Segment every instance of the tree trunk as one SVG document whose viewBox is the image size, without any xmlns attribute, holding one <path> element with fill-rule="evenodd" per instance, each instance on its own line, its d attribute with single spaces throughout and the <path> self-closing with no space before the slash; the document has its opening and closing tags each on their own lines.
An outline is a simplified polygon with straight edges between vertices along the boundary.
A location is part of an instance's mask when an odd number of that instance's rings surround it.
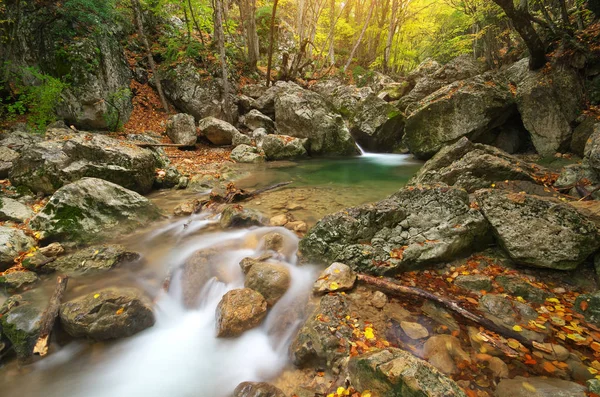
<svg viewBox="0 0 600 397">
<path fill-rule="evenodd" d="M 343 70 L 344 74 L 346 72 L 351 63 L 356 51 L 358 48 L 364 36 L 373 13 L 374 7 L 376 0 L 372 0 L 370 4 L 369 11 L 361 32 L 351 52 L 347 62 Z"/>
<path fill-rule="evenodd" d="M 222 94 L 222 111 L 225 119 L 225 121 L 232 122 L 230 112 L 231 110 L 229 81 L 228 80 L 228 71 L 226 54 L 225 49 L 225 42 L 223 22 L 223 6 L 224 8 L 223 0 L 214 0 L 214 20 L 216 44 L 218 45 L 219 55 L 221 66 Z"/>
<path fill-rule="evenodd" d="M 330 37 L 328 56 L 330 65 L 335 65 L 335 55 L 334 42 L 336 21 L 335 14 L 335 0 L 330 0 L 330 26 L 329 39 Z"/>
<path fill-rule="evenodd" d="M 160 98 L 161 103 L 165 112 L 169 112 L 169 107 L 164 94 L 161 83 L 159 74 L 154 61 L 149 43 L 144 31 L 143 22 L 141 13 L 141 9 L 140 5 L 139 0 L 131 0 L 138 32 L 146 50 L 148 62 L 155 82 L 156 89 Z"/>
<path fill-rule="evenodd" d="M 268 57 L 267 75 L 266 86 L 269 87 L 271 83 L 271 72 L 272 62 L 274 43 L 275 23 L 278 0 L 274 0 L 271 18 L 270 29 L 270 39 Z"/>
<path fill-rule="evenodd" d="M 531 19 L 529 13 L 526 9 L 516 9 L 512 0 L 493 0 L 497 5 L 501 7 L 507 16 L 512 22 L 515 29 L 525 43 L 530 53 L 529 66 L 530 70 L 535 70 L 544 66 L 546 62 L 545 46 L 531 23 Z"/>
<path fill-rule="evenodd" d="M 192 5 L 191 0 L 188 0 L 188 4 L 190 11 L 191 17 L 196 28 L 200 37 L 201 41 L 203 45 L 206 45 L 204 41 L 203 34 L 203 33 L 199 25 L 194 13 Z"/>
<path fill-rule="evenodd" d="M 397 18 L 398 4 L 398 0 L 393 0 L 392 7 L 392 12 L 391 16 L 386 44 L 384 51 L 383 65 L 383 69 L 384 73 L 389 73 L 389 65 L 391 50 L 393 39 L 397 26 Z"/>
<path fill-rule="evenodd" d="M 239 0 L 240 12 L 243 23 L 243 28 L 245 35 L 247 50 L 247 62 L 248 66 L 252 71 L 256 70 L 259 54 L 259 44 L 255 18 L 256 10 L 256 0 Z"/>
</svg>

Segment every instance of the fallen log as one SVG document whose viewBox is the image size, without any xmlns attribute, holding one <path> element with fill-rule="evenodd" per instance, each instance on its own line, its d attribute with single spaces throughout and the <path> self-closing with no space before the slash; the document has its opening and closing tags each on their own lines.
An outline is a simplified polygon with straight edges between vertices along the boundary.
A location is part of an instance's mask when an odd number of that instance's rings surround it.
<svg viewBox="0 0 600 397">
<path fill-rule="evenodd" d="M 39 336 L 33 350 L 33 354 L 37 354 L 42 357 L 46 355 L 48 351 L 49 338 L 55 322 L 63 296 L 67 286 L 68 278 L 67 276 L 58 276 L 56 286 L 46 311 L 44 312 L 40 321 L 41 327 Z"/>
<path fill-rule="evenodd" d="M 210 200 L 205 201 L 201 203 L 201 208 L 214 203 L 227 204 L 235 203 L 247 200 L 255 197 L 260 194 L 291 184 L 293 182 L 289 181 L 279 183 L 252 191 L 247 191 L 243 189 L 238 189 L 231 183 L 228 185 L 227 190 L 224 196 L 221 196 L 217 194 L 211 193 Z"/>
<path fill-rule="evenodd" d="M 516 340 L 529 349 L 533 349 L 533 343 L 518 332 L 499 326 L 487 318 L 471 312 L 462 307 L 456 302 L 418 288 L 405 286 L 399 284 L 393 280 L 388 278 L 381 278 L 358 273 L 358 280 L 368 285 L 374 286 L 393 295 L 409 295 L 433 301 L 447 308 L 457 314 L 469 320 L 482 326 L 488 330 L 498 334 L 506 338 L 511 338 Z"/>
</svg>

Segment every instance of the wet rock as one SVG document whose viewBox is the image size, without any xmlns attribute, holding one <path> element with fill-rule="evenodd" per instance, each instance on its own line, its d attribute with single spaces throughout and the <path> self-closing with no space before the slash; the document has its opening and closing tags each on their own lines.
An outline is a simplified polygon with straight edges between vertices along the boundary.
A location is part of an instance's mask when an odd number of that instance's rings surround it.
<svg viewBox="0 0 600 397">
<path fill-rule="evenodd" d="M 232 146 L 236 147 L 242 145 L 252 146 L 252 139 L 251 137 L 240 132 L 238 132 L 233 134 L 232 141 Z"/>
<path fill-rule="evenodd" d="M 182 288 L 183 301 L 186 308 L 197 308 L 200 293 L 205 285 L 214 277 L 219 278 L 220 274 L 218 270 L 221 264 L 220 253 L 214 249 L 204 249 L 195 252 L 188 258 L 184 264 L 180 277 Z M 228 280 L 223 277 L 224 282 Z"/>
<path fill-rule="evenodd" d="M 589 138 L 586 144 L 584 152 L 584 156 L 588 163 L 591 167 L 597 174 L 600 173 L 600 129 L 596 129 L 596 130 Z"/>
<path fill-rule="evenodd" d="M 301 368 L 326 368 L 338 371 L 344 359 L 348 358 L 349 348 L 347 341 L 351 337 L 352 331 L 349 327 L 340 327 L 337 332 L 332 333 L 329 327 L 338 328 L 342 320 L 349 314 L 349 306 L 345 296 L 339 294 L 323 295 L 318 306 L 305 322 L 290 347 L 294 364 Z"/>
<path fill-rule="evenodd" d="M 167 167 L 165 170 L 159 170 L 156 174 L 156 176 L 153 187 L 158 190 L 163 189 L 179 188 L 183 188 L 187 187 L 187 182 L 184 182 L 184 178 L 175 167 Z"/>
<path fill-rule="evenodd" d="M 421 159 L 429 159 L 443 147 L 450 144 L 463 137 L 467 137 L 474 140 L 482 133 L 503 124 L 511 113 L 511 109 L 514 105 L 510 91 L 499 82 L 487 81 L 484 77 L 478 76 L 469 80 L 456 82 L 442 88 L 425 98 L 418 104 L 418 108 L 408 116 L 405 127 L 404 142 L 415 156 Z"/>
<path fill-rule="evenodd" d="M 429 337 L 429 331 L 419 323 L 405 321 L 401 321 L 400 325 L 405 334 L 411 339 L 416 340 L 423 339 Z"/>
<path fill-rule="evenodd" d="M 554 295 L 540 288 L 538 288 L 529 283 L 518 276 L 499 276 L 494 279 L 504 290 L 514 296 L 520 296 L 526 300 L 538 303 L 543 303 L 546 299 L 552 297 Z"/>
<path fill-rule="evenodd" d="M 263 296 L 267 303 L 268 307 L 273 307 L 287 291 L 291 283 L 291 278 L 290 273 L 285 265 L 276 263 L 259 262 L 252 265 L 247 272 L 244 286 L 258 292 Z"/>
<path fill-rule="evenodd" d="M 281 252 L 283 248 L 285 240 L 283 235 L 277 232 L 271 232 L 263 237 L 264 245 L 264 249 L 268 251 Z"/>
<path fill-rule="evenodd" d="M 188 114 L 180 113 L 169 117 L 166 127 L 166 134 L 175 144 L 179 144 L 187 146 L 191 146 L 195 145 L 197 138 L 196 127 L 194 117 Z"/>
<path fill-rule="evenodd" d="M 242 123 L 249 129 L 253 131 L 259 128 L 264 128 L 269 134 L 275 132 L 275 124 L 271 118 L 263 114 L 259 110 L 253 109 L 242 117 Z"/>
<path fill-rule="evenodd" d="M 486 291 L 488 292 L 492 290 L 492 282 L 490 277 L 482 275 L 460 275 L 454 281 L 455 285 L 468 290 L 477 292 L 482 291 Z"/>
<path fill-rule="evenodd" d="M 71 274 L 86 274 L 103 272 L 120 266 L 137 262 L 142 258 L 139 253 L 127 250 L 123 245 L 110 244 L 112 245 L 95 245 L 79 250 L 72 254 L 59 257 L 54 261 L 47 264 L 43 267 L 43 271 L 57 271 L 61 273 Z"/>
<path fill-rule="evenodd" d="M 309 144 L 309 154 L 314 155 L 346 155 L 357 154 L 358 150 L 341 116 L 331 109 L 327 101 L 317 93 L 305 90 L 293 83 L 277 82 L 274 88 L 279 91 L 275 97 L 274 103 L 276 127 L 280 134 L 308 140 Z"/>
<path fill-rule="evenodd" d="M 29 237 L 21 230 L 5 226 L 0 226 L 0 271 L 4 271 L 14 264 L 14 260 L 20 253 L 25 252 L 35 245 L 35 241 Z"/>
<path fill-rule="evenodd" d="M 576 299 L 574 306 L 575 310 L 580 313 L 583 314 L 586 320 L 587 321 L 597 326 L 600 326 L 600 290 L 593 293 L 579 295 Z"/>
<path fill-rule="evenodd" d="M 179 204 L 173 211 L 173 215 L 177 217 L 188 216 L 194 214 L 198 209 L 201 204 L 199 200 L 195 199 Z"/>
<path fill-rule="evenodd" d="M 596 183 L 599 181 L 598 176 L 589 164 L 585 163 L 580 164 L 571 164 L 566 166 L 562 169 L 560 174 L 554 186 L 558 188 L 569 187 L 574 187 L 576 183 L 577 183 L 583 179 L 586 179 L 592 183 Z"/>
<path fill-rule="evenodd" d="M 448 311 L 441 307 L 430 301 L 425 301 L 422 306 L 421 309 L 425 315 L 438 323 L 447 327 L 451 331 L 455 331 L 460 329 L 458 322 L 454 318 Z"/>
<path fill-rule="evenodd" d="M 58 256 L 63 254 L 65 250 L 64 249 L 60 243 L 55 242 L 43 247 L 39 248 L 39 252 L 43 255 L 49 258 L 57 257 Z"/>
<path fill-rule="evenodd" d="M 302 221 L 291 221 L 285 224 L 285 228 L 293 231 L 297 233 L 304 233 L 306 232 L 308 228 L 306 223 Z"/>
<path fill-rule="evenodd" d="M 305 144 L 305 140 L 288 136 L 280 135 L 267 135 L 262 140 L 261 148 L 265 153 L 267 159 L 271 161 L 280 160 L 290 160 L 303 158 L 309 156 L 304 146 Z"/>
<path fill-rule="evenodd" d="M 352 289 L 356 281 L 356 273 L 348 266 L 342 263 L 335 262 L 322 272 L 313 286 L 313 293 L 325 293 L 339 291 L 346 291 Z"/>
<path fill-rule="evenodd" d="M 445 186 L 423 186 L 425 187 L 404 188 L 388 198 L 376 203 L 348 209 L 325 217 L 314 226 L 300 243 L 300 249 L 304 258 L 320 263 L 325 262 L 340 262 L 345 263 L 358 271 L 381 275 L 421 268 L 426 265 L 454 259 L 458 255 L 467 253 L 485 240 L 488 224 L 479 211 L 470 208 L 468 195 L 465 191 Z"/>
<path fill-rule="evenodd" d="M 572 207 L 565 203 L 530 195 L 492 190 L 484 190 L 476 192 L 476 198 L 485 216 L 488 220 L 500 245 L 517 264 L 551 269 L 566 270 L 574 269 L 592 253 L 600 247 L 600 241 L 597 228 L 593 223 L 583 217 Z M 511 222 L 505 221 L 511 218 Z"/>
<path fill-rule="evenodd" d="M 416 185 L 421 184 L 444 183 L 448 185 L 466 189 L 469 193 L 484 188 L 489 188 L 492 183 L 500 181 L 515 180 L 535 182 L 537 177 L 543 176 L 545 170 L 537 165 L 525 162 L 494 147 L 482 144 L 473 143 L 464 137 L 456 142 L 443 148 L 424 165 L 410 181 L 409 184 Z"/>
<path fill-rule="evenodd" d="M 217 334 L 218 337 L 235 337 L 250 329 L 254 328 L 260 325 L 267 313 L 267 303 L 261 294 L 248 288 L 231 290 L 225 294 L 219 303 L 216 310 Z"/>
<path fill-rule="evenodd" d="M 256 210 L 245 208 L 239 205 L 228 205 L 221 214 L 220 225 L 224 228 L 240 227 L 263 226 L 263 216 Z"/>
<path fill-rule="evenodd" d="M 8 291 L 14 291 L 19 290 L 24 287 L 29 285 L 34 284 L 39 281 L 39 279 L 36 273 L 29 271 L 19 271 L 5 274 L 2 276 L 0 276 L 0 289 Z"/>
<path fill-rule="evenodd" d="M 233 136 L 239 132 L 234 126 L 222 120 L 220 120 L 214 117 L 208 117 L 199 121 L 198 126 L 203 136 L 204 136 L 212 143 L 219 146 L 226 145 L 231 145 Z"/>
<path fill-rule="evenodd" d="M 348 367 L 351 384 L 358 390 L 370 390 L 373 395 L 384 397 L 403 396 L 458 397 L 466 397 L 466 395 L 454 381 L 444 375 L 433 366 L 425 361 L 420 359 L 405 351 L 393 348 L 388 348 L 384 350 L 372 352 L 351 358 Z"/>
<path fill-rule="evenodd" d="M 527 324 L 528 321 L 537 319 L 538 313 L 530 305 L 516 301 L 512 301 L 504 296 L 493 294 L 486 294 L 479 301 L 479 307 L 487 318 L 500 326 L 511 329 L 514 325 L 521 324 Z M 520 333 L 528 339 L 540 342 L 544 341 L 544 335 L 530 330 L 525 329 Z"/>
<path fill-rule="evenodd" d="M 456 364 L 460 363 L 464 361 L 470 363 L 471 361 L 469 354 L 462 349 L 459 338 L 449 335 L 437 335 L 428 339 L 423 348 L 423 354 L 432 365 L 442 372 L 448 374 L 455 374 L 458 370 Z"/>
<path fill-rule="evenodd" d="M 477 352 L 484 354 L 488 354 L 492 356 L 501 356 L 505 354 L 494 346 L 487 342 L 489 340 L 485 336 L 480 333 L 479 329 L 468 325 L 467 329 L 470 342 L 472 349 Z"/>
<path fill-rule="evenodd" d="M 27 292 L 20 295 L 12 295 L 0 308 L 0 328 L 3 334 L 11 343 L 16 354 L 19 359 L 25 359 L 30 357 L 40 332 L 40 321 L 43 313 L 46 309 L 47 302 L 43 302 L 38 299 L 31 292 Z"/>
<path fill-rule="evenodd" d="M 34 215 L 33 211 L 23 204 L 15 200 L 5 197 L 0 197 L 0 221 L 12 221 L 20 223 L 30 218 Z"/>
<path fill-rule="evenodd" d="M 50 199 L 43 209 L 31 220 L 30 225 L 33 229 L 43 231 L 43 241 L 65 240 L 76 243 L 88 242 L 109 235 L 113 238 L 117 233 L 132 231 L 147 223 L 160 217 L 160 213 L 157 207 L 150 201 L 136 192 L 130 191 L 116 184 L 95 178 L 85 178 L 60 188 Z"/>
<path fill-rule="evenodd" d="M 106 288 L 80 297 L 61 304 L 59 314 L 63 329 L 70 335 L 77 338 L 84 337 L 96 340 L 104 340 L 128 337 L 154 325 L 155 321 L 151 301 L 139 290 L 135 288 Z"/>
<path fill-rule="evenodd" d="M 4 179 L 8 178 L 11 168 L 12 170 L 13 162 L 17 160 L 19 156 L 19 153 L 5 146 L 0 146 L 0 179 Z"/>
<path fill-rule="evenodd" d="M 286 214 L 282 214 L 274 216 L 270 220 L 270 225 L 273 226 L 285 226 L 289 221 L 288 215 Z"/>
<path fill-rule="evenodd" d="M 230 155 L 231 159 L 239 163 L 261 163 L 265 161 L 264 155 L 255 147 L 244 144 L 242 144 L 235 147 L 232 151 Z"/>
<path fill-rule="evenodd" d="M 374 307 L 378 309 L 382 309 L 388 302 L 388 298 L 387 297 L 383 292 L 379 291 L 375 291 L 371 299 L 371 303 Z"/>
<path fill-rule="evenodd" d="M 491 370 L 495 377 L 502 378 L 508 378 L 509 376 L 509 369 L 506 363 L 499 358 L 497 357 L 493 357 L 489 360 L 488 364 L 488 368 Z"/>
<path fill-rule="evenodd" d="M 350 131 L 357 143 L 365 150 L 371 152 L 392 152 L 398 149 L 401 145 L 404 129 L 405 117 L 396 107 L 390 104 L 374 95 L 367 98 L 358 104 L 350 119 L 351 126 Z"/>
<path fill-rule="evenodd" d="M 561 345 L 549 343 L 542 343 L 540 346 L 544 348 L 540 350 L 544 358 L 551 361 L 566 361 L 570 356 L 570 352 L 568 349 Z"/>
<path fill-rule="evenodd" d="M 538 377 L 532 377 L 526 378 L 518 376 L 512 379 L 505 379 L 500 382 L 497 387 L 496 393 L 498 397 L 530 397 L 534 396 L 539 397 L 582 397 L 586 396 L 585 387 L 573 382 L 554 378 Z"/>
<path fill-rule="evenodd" d="M 233 397 L 287 397 L 281 390 L 270 384 L 265 382 L 243 382 L 238 385 L 234 391 Z"/>
</svg>

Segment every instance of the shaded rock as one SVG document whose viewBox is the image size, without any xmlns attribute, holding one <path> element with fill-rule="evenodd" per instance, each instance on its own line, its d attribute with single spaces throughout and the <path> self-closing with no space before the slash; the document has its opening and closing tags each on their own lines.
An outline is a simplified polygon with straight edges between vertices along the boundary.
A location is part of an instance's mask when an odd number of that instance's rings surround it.
<svg viewBox="0 0 600 397">
<path fill-rule="evenodd" d="M 4 179 L 8 178 L 9 173 L 13 166 L 13 162 L 17 160 L 19 156 L 19 153 L 5 146 L 1 146 L 0 147 L 0 179 Z M 5 144 L 2 142 L 3 145 Z"/>
<path fill-rule="evenodd" d="M 346 291 L 352 289 L 356 281 L 356 273 L 348 266 L 342 263 L 335 262 L 322 272 L 313 286 L 313 293 L 325 293 L 337 291 Z"/>
<path fill-rule="evenodd" d="M 267 87 L 263 84 L 247 84 L 242 87 L 241 90 L 243 94 L 244 95 L 254 99 L 257 99 L 264 95 L 267 90 Z"/>
<path fill-rule="evenodd" d="M 600 326 L 600 291 L 592 293 L 579 295 L 576 299 L 574 306 L 575 310 L 580 313 L 583 314 L 586 320 L 587 321 L 597 326 Z"/>
<path fill-rule="evenodd" d="M 41 326 L 40 321 L 43 314 L 46 309 L 47 302 L 36 298 L 30 291 L 25 293 L 11 296 L 0 308 L 0 328 L 4 337 L 9 340 L 18 358 L 29 358 L 38 338 Z"/>
<path fill-rule="evenodd" d="M 501 378 L 508 378 L 509 376 L 509 369 L 506 363 L 499 358 L 497 357 L 493 357 L 489 360 L 488 365 L 488 367 L 496 377 Z"/>
<path fill-rule="evenodd" d="M 462 349 L 459 339 L 451 335 L 435 335 L 428 339 L 423 346 L 423 353 L 424 355 L 432 365 L 442 372 L 448 374 L 455 374 L 459 368 L 455 365 L 464 361 L 470 363 L 471 361 L 469 354 Z"/>
<path fill-rule="evenodd" d="M 562 169 L 558 179 L 555 183 L 554 186 L 558 188 L 572 187 L 579 182 L 583 182 L 585 180 L 595 184 L 600 182 L 597 174 L 594 170 L 590 165 L 586 163 L 580 164 L 571 164 L 566 166 Z"/>
<path fill-rule="evenodd" d="M 188 146 L 192 146 L 195 145 L 197 138 L 196 127 L 194 117 L 188 114 L 181 113 L 170 116 L 167 122 L 166 131 L 167 136 L 176 144 L 180 144 Z"/>
<path fill-rule="evenodd" d="M 230 205 L 225 208 L 221 215 L 220 224 L 222 228 L 241 227 L 259 226 L 263 225 L 263 217 L 259 212 L 253 209 L 248 209 L 238 205 Z"/>
<path fill-rule="evenodd" d="M 422 339 L 429 337 L 429 331 L 419 323 L 405 321 L 401 321 L 400 325 L 405 334 L 410 338 L 414 340 Z"/>
<path fill-rule="evenodd" d="M 527 378 L 518 376 L 512 379 L 505 379 L 500 382 L 497 387 L 496 393 L 498 397 L 582 397 L 586 396 L 585 387 L 573 382 L 554 378 L 540 377 L 529 377 Z"/>
<path fill-rule="evenodd" d="M 405 117 L 396 107 L 373 95 L 367 98 L 358 104 L 350 119 L 351 126 L 350 131 L 357 143 L 365 150 L 369 152 L 392 152 L 400 148 L 404 130 Z"/>
<path fill-rule="evenodd" d="M 237 336 L 248 330 L 259 326 L 266 315 L 267 311 L 267 303 L 261 294 L 248 288 L 231 290 L 225 294 L 219 303 L 216 310 L 217 334 L 218 337 L 232 337 Z"/>
<path fill-rule="evenodd" d="M 526 300 L 537 303 L 541 303 L 545 302 L 546 298 L 550 298 L 554 295 L 540 288 L 534 286 L 518 276 L 499 276 L 494 279 L 504 290 L 514 296 L 520 296 Z"/>
<path fill-rule="evenodd" d="M 351 384 L 358 390 L 370 390 L 373 395 L 384 397 L 404 396 L 409 397 L 419 397 L 423 396 L 434 397 L 466 397 L 466 395 L 454 381 L 444 375 L 433 366 L 425 361 L 420 359 L 405 351 L 394 348 L 387 349 L 356 356 L 351 358 L 348 367 Z"/>
<path fill-rule="evenodd" d="M 32 217 L 34 213 L 30 208 L 19 202 L 15 200 L 5 197 L 0 197 L 0 221 L 12 221 L 20 223 Z"/>
<path fill-rule="evenodd" d="M 486 291 L 488 292 L 492 290 L 492 282 L 490 277 L 483 275 L 460 275 L 455 278 L 454 284 L 462 288 L 473 291 L 477 292 L 482 291 Z"/>
<path fill-rule="evenodd" d="M 147 199 L 139 194 L 107 181 L 93 178 L 84 178 L 60 188 L 51 198 L 42 210 L 31 220 L 30 225 L 33 229 L 43 231 L 43 240 L 48 242 L 65 239 L 72 242 L 81 243 L 91 241 L 109 235 L 113 237 L 120 232 L 129 232 L 161 216 L 157 207 Z"/>
<path fill-rule="evenodd" d="M 430 184 L 439 182 L 465 189 L 469 192 L 488 187 L 496 181 L 517 180 L 535 182 L 537 177 L 543 176 L 546 170 L 534 164 L 525 162 L 498 149 L 490 146 L 471 142 L 467 138 L 463 137 L 456 142 L 443 148 L 424 165 L 410 181 L 409 184 Z"/>
<path fill-rule="evenodd" d="M 429 159 L 444 146 L 448 145 L 465 136 L 472 140 L 476 140 L 479 135 L 504 123 L 514 108 L 513 100 L 509 90 L 501 86 L 499 82 L 488 81 L 479 76 L 470 80 L 457 82 L 442 88 L 419 102 L 418 108 L 408 115 L 405 128 L 404 142 L 415 156 L 421 159 Z"/>
<path fill-rule="evenodd" d="M 247 135 L 246 135 L 239 132 L 233 135 L 232 140 L 232 146 L 236 147 L 242 145 L 246 145 L 251 146 L 252 144 L 252 138 Z"/>
<path fill-rule="evenodd" d="M 281 390 L 270 384 L 265 382 L 243 382 L 238 385 L 234 391 L 233 397 L 287 397 Z"/>
<path fill-rule="evenodd" d="M 591 167 L 597 174 L 600 173 L 600 130 L 597 130 L 590 136 L 585 146 L 584 155 L 588 163 Z"/>
<path fill-rule="evenodd" d="M 68 274 L 85 274 L 103 272 L 123 265 L 133 263 L 138 261 L 142 258 L 139 253 L 127 250 L 124 246 L 112 244 L 110 245 L 98 245 L 87 247 L 69 255 L 62 256 L 44 266 L 43 271 L 50 270 Z"/>
<path fill-rule="evenodd" d="M 287 291 L 291 283 L 291 278 L 290 273 L 285 265 L 277 263 L 257 262 L 252 265 L 247 272 L 244 286 L 258 292 L 263 296 L 267 303 L 268 307 L 273 307 Z"/>
<path fill-rule="evenodd" d="M 169 166 L 171 162 L 165 151 L 163 147 L 155 146 L 145 149 L 151 152 L 155 159 L 156 166 L 160 168 L 165 168 Z M 160 136 L 156 135 L 140 134 L 136 133 L 126 135 L 126 139 L 131 142 L 157 144 L 161 143 Z"/>
<path fill-rule="evenodd" d="M 0 289 L 8 291 L 15 291 L 20 289 L 25 286 L 33 284 L 39 281 L 39 279 L 36 273 L 29 271 L 19 271 L 5 274 L 2 276 L 0 276 Z"/>
<path fill-rule="evenodd" d="M 442 307 L 430 301 L 425 301 L 422 306 L 421 309 L 425 315 L 438 323 L 447 327 L 451 331 L 460 330 L 458 323 L 450 313 Z"/>
<path fill-rule="evenodd" d="M 3 271 L 14 265 L 14 259 L 23 252 L 29 251 L 29 249 L 35 245 L 35 241 L 26 235 L 22 230 L 13 228 L 6 226 L 0 226 L 0 271 Z"/>
<path fill-rule="evenodd" d="M 589 201 L 575 201 L 569 202 L 569 205 L 573 207 L 583 216 L 595 224 L 597 228 L 600 228 L 600 202 L 596 200 L 591 200 Z"/>
<path fill-rule="evenodd" d="M 214 117 L 208 117 L 198 121 L 198 127 L 203 135 L 212 143 L 216 145 L 231 145 L 233 136 L 239 132 L 234 126 L 222 120 L 220 120 Z"/>
<path fill-rule="evenodd" d="M 264 236 L 263 239 L 264 245 L 264 249 L 268 251 L 281 252 L 284 246 L 285 241 L 283 235 L 277 232 L 271 232 Z"/>
<path fill-rule="evenodd" d="M 243 116 L 241 122 L 249 129 L 253 131 L 259 128 L 263 128 L 269 133 L 273 133 L 275 130 L 275 124 L 273 120 L 269 117 L 263 114 L 259 110 L 253 109 Z"/>
<path fill-rule="evenodd" d="M 240 144 L 233 149 L 230 155 L 231 159 L 239 163 L 261 163 L 265 161 L 265 158 L 256 147 L 251 146 L 244 144 Z"/>
<path fill-rule="evenodd" d="M 297 159 L 309 156 L 304 146 L 306 140 L 282 135 L 267 135 L 262 140 L 261 147 L 265 154 L 268 160 L 272 161 L 277 160 Z"/>
<path fill-rule="evenodd" d="M 43 255 L 49 258 L 56 257 L 64 253 L 64 249 L 60 243 L 54 242 L 44 247 L 40 247 L 38 251 Z"/>
<path fill-rule="evenodd" d="M 410 92 L 413 87 L 411 85 L 409 81 L 403 81 L 401 82 L 397 82 L 386 84 L 382 89 L 377 95 L 377 97 L 387 102 L 397 101 L 398 100 Z"/>
<path fill-rule="evenodd" d="M 156 177 L 154 181 L 154 188 L 158 189 L 184 188 L 187 187 L 186 177 L 183 177 L 175 167 L 167 167 L 166 169 L 160 170 L 156 173 Z"/>
<path fill-rule="evenodd" d="M 593 117 L 588 116 L 574 129 L 570 144 L 570 150 L 574 153 L 583 158 L 585 151 L 585 147 L 590 136 L 595 132 L 600 130 L 600 123 Z"/>
<path fill-rule="evenodd" d="M 526 324 L 528 321 L 537 319 L 538 315 L 536 311 L 529 305 L 516 301 L 512 301 L 503 296 L 494 294 L 486 294 L 479 301 L 479 308 L 484 312 L 484 316 L 500 326 L 510 329 L 515 325 L 520 324 Z M 525 329 L 520 333 L 527 339 L 541 342 L 546 338 L 542 334 Z"/>
<path fill-rule="evenodd" d="M 374 291 L 373 295 L 371 298 L 371 303 L 374 307 L 378 309 L 382 309 L 388 302 L 388 298 L 387 297 L 383 292 L 379 291 Z"/>
<path fill-rule="evenodd" d="M 308 318 L 299 331 L 290 348 L 294 365 L 303 368 L 329 368 L 335 371 L 339 369 L 343 360 L 349 355 L 349 345 L 346 340 L 351 337 L 352 331 L 349 327 L 341 327 L 337 332 L 331 333 L 330 327 L 337 328 L 342 320 L 349 314 L 349 307 L 345 296 L 339 294 L 323 295 L 318 306 Z"/>
<path fill-rule="evenodd" d="M 429 74 L 434 78 L 449 83 L 459 80 L 463 80 L 468 79 L 483 73 L 485 68 L 483 64 L 469 55 L 464 54 L 454 58 L 446 64 Z M 431 65 L 432 68 L 435 65 Z"/>
<path fill-rule="evenodd" d="M 577 212 L 573 207 L 561 202 L 530 195 L 492 190 L 481 190 L 476 193 L 476 197 L 484 215 L 492 225 L 492 229 L 500 245 L 516 263 L 530 266 L 563 270 L 574 269 L 592 253 L 600 247 L 600 239 L 595 225 Z M 508 218 L 512 222 L 505 222 Z"/>
<path fill-rule="evenodd" d="M 275 98 L 276 127 L 280 134 L 309 140 L 309 154 L 314 155 L 349 155 L 358 153 L 355 143 L 351 136 L 340 115 L 331 109 L 326 100 L 317 93 L 303 89 L 293 83 L 277 82 L 276 86 L 280 91 Z"/>
<path fill-rule="evenodd" d="M 483 243 L 488 227 L 487 222 L 478 211 L 470 208 L 468 195 L 465 191 L 445 186 L 405 188 L 386 199 L 376 203 L 348 209 L 325 217 L 314 226 L 300 243 L 300 249 L 304 258 L 318 263 L 329 262 L 340 262 L 348 264 L 355 270 L 375 274 L 392 274 L 412 269 L 417 269 L 426 265 L 454 259 L 458 255 L 469 252 L 479 243 Z"/>
<path fill-rule="evenodd" d="M 59 314 L 63 329 L 70 335 L 74 337 L 84 337 L 96 340 L 104 340 L 128 337 L 154 325 L 155 321 L 151 301 L 139 290 L 135 288 L 106 288 L 80 297 L 61 304 Z"/>
</svg>

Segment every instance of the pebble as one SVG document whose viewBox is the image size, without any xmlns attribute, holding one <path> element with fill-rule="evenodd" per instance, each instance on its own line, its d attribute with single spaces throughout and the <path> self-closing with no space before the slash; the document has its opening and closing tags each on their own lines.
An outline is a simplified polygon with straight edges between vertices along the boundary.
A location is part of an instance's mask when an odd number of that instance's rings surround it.
<svg viewBox="0 0 600 397">
<path fill-rule="evenodd" d="M 287 215 L 283 214 L 282 214 L 274 216 L 270 220 L 270 225 L 273 226 L 284 226 L 288 223 L 288 219 Z"/>
<path fill-rule="evenodd" d="M 380 291 L 375 291 L 371 299 L 371 302 L 373 306 L 379 309 L 381 309 L 387 304 L 388 300 L 387 296 L 383 293 Z"/>
<path fill-rule="evenodd" d="M 402 329 L 410 339 L 416 340 L 421 339 L 429 337 L 429 331 L 419 323 L 413 322 L 401 321 L 400 325 Z"/>
</svg>

